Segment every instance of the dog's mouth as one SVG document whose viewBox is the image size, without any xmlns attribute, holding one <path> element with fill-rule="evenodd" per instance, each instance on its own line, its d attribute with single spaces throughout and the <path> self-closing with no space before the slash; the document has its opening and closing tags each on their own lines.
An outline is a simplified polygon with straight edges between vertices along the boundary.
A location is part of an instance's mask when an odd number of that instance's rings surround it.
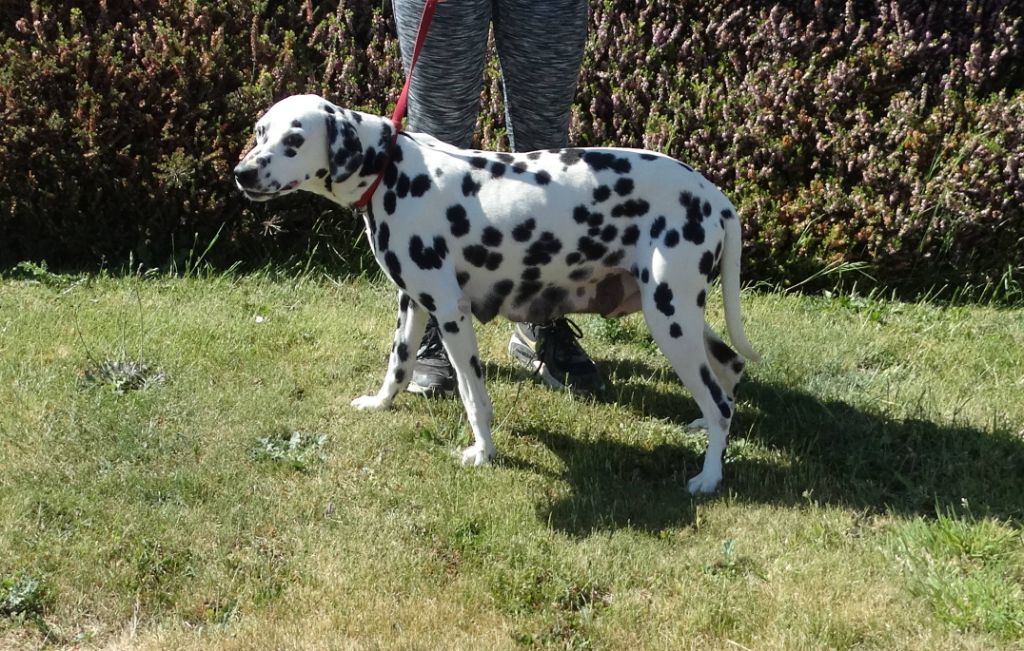
<svg viewBox="0 0 1024 651">
<path fill-rule="evenodd" d="M 248 200 L 256 202 L 264 202 L 283 195 L 288 194 L 295 190 L 299 186 L 299 181 L 294 181 L 276 190 L 261 190 L 244 187 L 236 182 L 236 184 Z"/>
</svg>

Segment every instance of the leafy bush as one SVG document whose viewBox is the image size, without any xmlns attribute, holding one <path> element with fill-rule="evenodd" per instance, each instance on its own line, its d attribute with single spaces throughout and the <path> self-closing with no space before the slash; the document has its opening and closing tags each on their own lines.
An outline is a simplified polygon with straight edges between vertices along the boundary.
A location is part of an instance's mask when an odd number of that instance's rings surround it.
<svg viewBox="0 0 1024 651">
<path fill-rule="evenodd" d="M 650 147 L 688 161 L 725 188 L 745 215 L 748 243 L 745 277 L 787 284 L 863 262 L 880 283 L 908 288 L 1015 280 L 1024 272 L 1024 4 L 1011 0 L 934 3 L 917 0 L 805 0 L 794 2 L 604 0 L 591 8 L 591 29 L 570 138 L 575 143 Z M 144 0 L 78 8 L 43 0 L 30 3 L 6 0 L 0 28 L 0 114 L 6 127 L 0 152 L 0 263 L 45 259 L 57 265 L 136 259 L 151 264 L 179 261 L 215 242 L 207 259 L 222 263 L 329 247 L 347 264 L 365 263 L 365 253 L 355 254 L 358 224 L 347 211 L 310 198 L 290 198 L 265 206 L 248 206 L 235 192 L 229 177 L 255 118 L 274 100 L 294 92 L 318 92 L 348 106 L 386 114 L 400 85 L 401 73 L 390 15 L 374 2 L 305 3 L 291 9 L 253 0 L 217 4 Z M 488 147 L 501 146 L 500 88 L 492 65 L 482 93 L 481 141 Z"/>
</svg>

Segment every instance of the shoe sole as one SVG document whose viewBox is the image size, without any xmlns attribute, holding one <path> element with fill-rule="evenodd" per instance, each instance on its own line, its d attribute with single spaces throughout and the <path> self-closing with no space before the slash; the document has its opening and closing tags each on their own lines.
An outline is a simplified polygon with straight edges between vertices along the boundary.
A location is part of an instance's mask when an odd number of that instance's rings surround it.
<svg viewBox="0 0 1024 651">
<path fill-rule="evenodd" d="M 449 397 L 454 395 L 455 391 L 455 387 L 437 386 L 424 386 L 411 383 L 406 387 L 406 392 L 429 397 Z"/>
</svg>

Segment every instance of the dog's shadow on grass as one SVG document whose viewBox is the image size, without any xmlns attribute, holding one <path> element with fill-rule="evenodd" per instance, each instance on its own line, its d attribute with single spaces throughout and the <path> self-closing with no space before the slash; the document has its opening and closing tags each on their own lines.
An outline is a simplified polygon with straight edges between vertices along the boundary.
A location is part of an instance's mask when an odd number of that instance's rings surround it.
<svg viewBox="0 0 1024 651">
<path fill-rule="evenodd" d="M 949 510 L 963 511 L 966 505 L 975 516 L 988 516 L 1018 522 L 1024 521 L 1024 439 L 1004 426 L 986 432 L 969 426 L 941 424 L 921 419 L 894 419 L 838 401 L 824 400 L 806 392 L 753 379 L 744 380 L 738 390 L 742 406 L 732 425 L 733 439 L 726 460 L 724 481 L 717 496 L 727 492 L 739 501 L 788 505 L 829 504 L 868 512 L 931 516 Z M 580 438 L 534 426 L 518 433 L 536 438 L 562 459 L 570 493 L 540 505 L 538 515 L 559 530 L 578 536 L 626 527 L 656 533 L 668 527 L 692 524 L 699 502 L 686 493 L 686 479 L 701 469 L 704 444 L 697 450 L 682 441 L 649 448 L 596 437 Z M 619 361 L 613 370 L 616 396 L 610 399 L 642 418 L 662 419 L 682 427 L 699 412 L 688 395 L 658 391 L 629 381 L 630 377 L 646 377 L 665 372 L 635 361 Z"/>
</svg>

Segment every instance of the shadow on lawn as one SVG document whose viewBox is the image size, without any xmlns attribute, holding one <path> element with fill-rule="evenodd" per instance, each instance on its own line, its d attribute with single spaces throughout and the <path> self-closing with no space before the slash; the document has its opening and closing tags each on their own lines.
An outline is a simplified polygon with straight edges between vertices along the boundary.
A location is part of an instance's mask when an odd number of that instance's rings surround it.
<svg viewBox="0 0 1024 651">
<path fill-rule="evenodd" d="M 868 511 L 930 516 L 950 510 L 963 511 L 964 499 L 973 514 L 1024 522 L 1024 440 L 1004 428 L 989 433 L 968 426 L 944 425 L 917 419 L 894 420 L 838 401 L 823 401 L 811 394 L 755 380 L 745 380 L 738 390 L 743 404 L 731 428 L 736 442 L 742 437 L 768 453 L 740 453 L 736 444 L 727 455 L 723 487 L 741 501 L 794 505 L 815 502 Z M 585 440 L 536 427 L 519 433 L 539 439 L 563 460 L 572 495 L 541 507 L 540 516 L 558 529 L 576 535 L 628 526 L 652 532 L 693 522 L 697 503 L 686 494 L 686 479 L 701 469 L 703 446 L 699 454 L 679 442 L 648 450 L 610 440 Z M 640 418 L 659 418 L 682 426 L 699 413 L 693 400 L 673 393 L 654 391 L 648 386 L 631 385 L 629 377 L 647 377 L 662 372 L 639 362 L 619 362 L 615 369 L 618 403 L 631 409 Z M 763 459 L 778 450 L 780 463 Z"/>
</svg>

